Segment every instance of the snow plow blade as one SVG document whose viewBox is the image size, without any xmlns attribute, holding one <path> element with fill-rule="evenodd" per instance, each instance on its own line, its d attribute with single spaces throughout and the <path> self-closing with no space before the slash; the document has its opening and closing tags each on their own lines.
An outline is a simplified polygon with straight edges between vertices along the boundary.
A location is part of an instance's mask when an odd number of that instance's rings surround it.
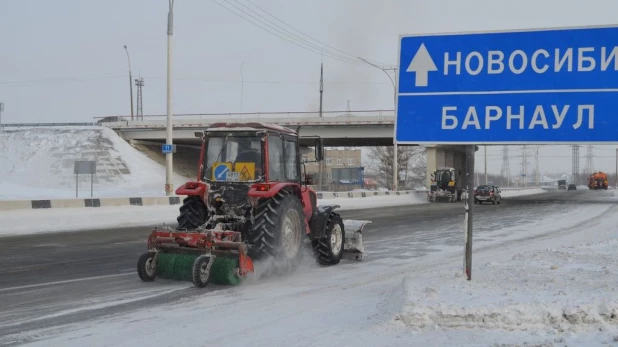
<svg viewBox="0 0 618 347">
<path fill-rule="evenodd" d="M 365 225 L 372 223 L 371 221 L 361 220 L 343 220 L 344 227 L 345 231 L 344 250 L 342 257 L 343 258 L 351 260 L 362 260 L 364 253 L 364 249 L 362 237 L 362 232 Z"/>
</svg>

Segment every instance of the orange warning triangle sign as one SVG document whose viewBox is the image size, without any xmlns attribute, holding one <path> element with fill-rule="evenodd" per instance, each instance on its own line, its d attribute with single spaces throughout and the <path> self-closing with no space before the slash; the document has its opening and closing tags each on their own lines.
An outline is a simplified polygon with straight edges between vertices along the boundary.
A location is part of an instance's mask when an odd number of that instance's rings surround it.
<svg viewBox="0 0 618 347">
<path fill-rule="evenodd" d="M 244 181 L 249 180 L 250 180 L 252 175 L 250 173 L 246 165 L 245 165 L 241 171 L 240 174 L 240 179 Z"/>
</svg>

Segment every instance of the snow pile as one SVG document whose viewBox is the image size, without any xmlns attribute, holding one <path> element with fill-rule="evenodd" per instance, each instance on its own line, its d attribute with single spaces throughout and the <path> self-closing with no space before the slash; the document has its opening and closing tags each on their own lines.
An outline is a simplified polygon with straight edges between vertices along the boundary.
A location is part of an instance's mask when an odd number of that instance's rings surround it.
<svg viewBox="0 0 618 347">
<path fill-rule="evenodd" d="M 165 168 L 156 163 L 121 139 L 113 130 L 103 127 L 61 127 L 59 128 L 33 128 L 0 131 L 0 176 L 3 180 L 0 184 L 0 200 L 74 198 L 76 193 L 76 177 L 74 173 L 74 162 L 96 160 L 96 174 L 94 178 L 94 197 L 109 197 L 137 195 L 142 196 L 164 196 Z M 80 197 L 90 197 L 90 175 L 80 175 Z M 176 175 L 174 179 L 176 185 L 184 183 L 186 179 Z"/>
<path fill-rule="evenodd" d="M 502 191 L 501 194 L 502 197 L 512 197 L 523 196 L 539 194 L 546 193 L 547 191 L 543 189 L 539 188 L 535 188 L 537 189 L 527 189 L 512 191 Z"/>
<path fill-rule="evenodd" d="M 405 289 L 405 303 L 400 313 L 396 315 L 395 321 L 418 332 L 446 329 L 452 333 L 464 332 L 468 329 L 487 329 L 495 331 L 524 332 L 529 336 L 560 336 L 564 333 L 572 337 L 578 334 L 593 334 L 595 339 L 613 344 L 618 335 L 618 256 L 618 239 L 584 244 L 574 247 L 564 247 L 539 251 L 523 251 L 504 262 L 486 262 L 476 268 L 472 281 L 466 281 L 462 274 L 444 270 L 420 281 L 406 276 L 402 282 Z"/>
<path fill-rule="evenodd" d="M 363 198 L 347 198 L 347 197 L 328 199 L 318 199 L 318 205 L 338 205 L 342 206 L 337 210 L 366 209 L 371 208 L 388 207 L 406 205 L 411 205 L 427 203 L 426 193 L 412 193 L 411 194 L 382 196 L 371 196 Z"/>
</svg>

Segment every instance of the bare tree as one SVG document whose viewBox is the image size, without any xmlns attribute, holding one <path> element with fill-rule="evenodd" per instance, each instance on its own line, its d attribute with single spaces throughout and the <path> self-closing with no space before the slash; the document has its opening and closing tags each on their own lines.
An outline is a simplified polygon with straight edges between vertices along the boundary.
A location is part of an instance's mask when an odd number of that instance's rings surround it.
<svg viewBox="0 0 618 347">
<path fill-rule="evenodd" d="M 411 181 L 415 184 L 417 182 L 424 182 L 426 174 L 426 168 L 425 149 L 418 146 L 398 146 L 397 159 L 400 181 L 403 179 L 404 186 Z M 375 173 L 378 177 L 378 182 L 389 188 L 393 186 L 393 146 L 387 147 L 370 147 L 369 152 L 370 160 L 369 169 Z"/>
</svg>

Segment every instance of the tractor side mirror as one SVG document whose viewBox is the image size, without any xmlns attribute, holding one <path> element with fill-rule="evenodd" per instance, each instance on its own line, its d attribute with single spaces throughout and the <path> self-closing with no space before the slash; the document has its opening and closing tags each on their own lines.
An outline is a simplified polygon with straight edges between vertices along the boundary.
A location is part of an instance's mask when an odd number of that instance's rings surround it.
<svg viewBox="0 0 618 347">
<path fill-rule="evenodd" d="M 322 161 L 324 158 L 324 148 L 323 143 L 321 138 L 317 138 L 315 142 L 315 157 L 317 161 Z"/>
</svg>

